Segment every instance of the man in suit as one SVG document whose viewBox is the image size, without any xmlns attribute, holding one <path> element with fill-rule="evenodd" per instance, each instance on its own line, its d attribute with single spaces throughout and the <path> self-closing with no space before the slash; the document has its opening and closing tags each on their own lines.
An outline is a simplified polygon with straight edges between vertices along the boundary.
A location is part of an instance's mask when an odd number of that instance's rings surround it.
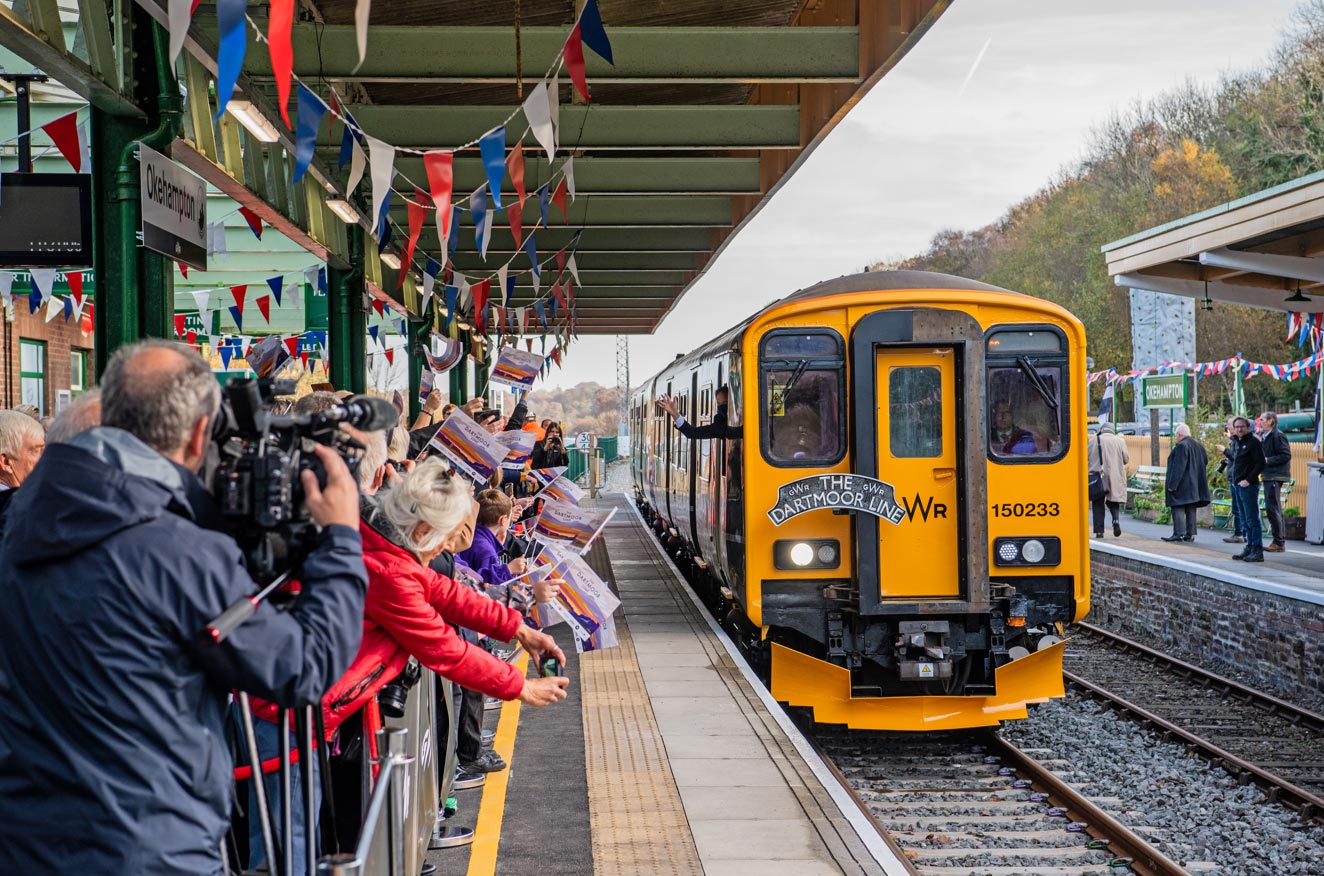
<svg viewBox="0 0 1324 876">
<path fill-rule="evenodd" d="M 692 439 L 724 438 L 729 439 L 739 439 L 743 437 L 743 429 L 738 425 L 729 425 L 728 401 L 729 393 L 727 386 L 720 386 L 715 393 L 716 411 L 711 423 L 701 426 L 688 422 L 684 416 L 680 414 L 674 399 L 663 394 L 657 401 L 657 405 L 671 417 L 676 428 L 686 437 Z"/>
</svg>

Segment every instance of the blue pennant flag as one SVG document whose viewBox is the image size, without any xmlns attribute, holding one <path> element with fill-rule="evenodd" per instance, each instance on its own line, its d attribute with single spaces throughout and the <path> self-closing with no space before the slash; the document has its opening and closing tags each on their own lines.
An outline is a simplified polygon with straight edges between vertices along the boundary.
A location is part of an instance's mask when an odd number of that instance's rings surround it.
<svg viewBox="0 0 1324 876">
<path fill-rule="evenodd" d="M 505 170 L 505 127 L 502 125 L 490 131 L 479 140 L 480 155 L 487 175 L 489 189 L 491 190 L 494 210 L 502 210 L 501 191 Z"/>
<path fill-rule="evenodd" d="M 237 329 L 242 330 L 242 313 L 237 305 L 232 305 L 228 308 L 235 323 Z"/>
<path fill-rule="evenodd" d="M 548 300 L 548 317 L 550 321 L 555 322 L 557 311 L 557 302 L 554 297 Z"/>
<path fill-rule="evenodd" d="M 448 329 L 453 319 L 458 299 L 458 286 L 450 285 L 445 285 L 445 293 L 447 313 L 444 326 Z"/>
<path fill-rule="evenodd" d="M 320 293 L 324 295 L 328 293 L 327 276 L 327 269 L 324 267 L 318 269 L 317 282 L 317 286 Z"/>
<path fill-rule="evenodd" d="M 534 304 L 536 313 L 545 332 L 549 328 L 545 312 L 544 305 L 542 300 L 537 300 Z"/>
<path fill-rule="evenodd" d="M 514 295 L 516 279 L 518 278 L 513 274 L 507 274 L 506 281 L 505 299 L 508 303 Z M 511 311 L 513 319 L 513 307 Z"/>
<path fill-rule="evenodd" d="M 390 243 L 393 236 L 393 230 L 392 225 L 389 220 L 389 208 L 392 194 L 388 192 L 383 200 L 378 221 L 378 224 L 381 229 L 381 234 L 379 240 L 379 254 L 385 251 Z"/>
<path fill-rule="evenodd" d="M 276 276 L 268 279 L 267 282 L 277 306 L 281 306 L 281 297 L 284 285 L 284 276 Z"/>
<path fill-rule="evenodd" d="M 541 216 L 540 223 L 541 227 L 548 227 L 548 220 L 550 197 L 549 183 L 544 183 L 537 191 L 539 199 Z"/>
<path fill-rule="evenodd" d="M 344 125 L 339 155 L 338 168 L 343 169 L 352 160 L 353 152 L 354 133 L 350 126 L 353 120 L 349 115 L 342 110 Z"/>
<path fill-rule="evenodd" d="M 459 241 L 459 230 L 462 214 L 462 209 L 458 204 L 452 207 L 452 214 L 450 226 L 450 235 L 448 243 L 448 249 L 449 255 L 454 256 L 457 250 Z"/>
<path fill-rule="evenodd" d="M 429 256 L 427 259 L 425 269 L 425 273 L 434 279 L 437 278 L 441 271 L 442 265 L 433 258 Z"/>
<path fill-rule="evenodd" d="M 368 333 L 373 341 L 374 342 L 378 341 L 379 330 L 379 326 L 374 325 L 368 327 Z"/>
<path fill-rule="evenodd" d="M 486 186 L 481 186 L 470 196 L 470 210 L 474 224 L 475 242 L 475 247 L 480 250 L 480 254 L 485 258 L 486 247 L 484 245 L 485 229 L 484 225 L 487 220 L 486 193 Z"/>
<path fill-rule="evenodd" d="M 217 120 L 225 113 L 227 105 L 233 94 L 235 85 L 242 70 L 247 45 L 246 20 L 247 0 L 217 0 L 216 9 L 220 39 L 217 55 L 217 69 L 216 84 L 218 111 L 216 115 Z"/>
<path fill-rule="evenodd" d="M 532 269 L 535 276 L 541 278 L 541 269 L 538 260 L 535 239 L 534 235 L 530 234 L 525 240 L 521 248 L 528 256 L 532 265 Z"/>
<path fill-rule="evenodd" d="M 583 45 L 587 46 L 610 64 L 614 64 L 611 46 L 604 27 L 598 6 L 597 0 L 587 0 L 584 6 L 579 19 L 580 34 Z"/>
<path fill-rule="evenodd" d="M 72 297 L 72 295 L 63 299 L 63 317 L 65 322 L 68 322 L 74 312 Z"/>
<path fill-rule="evenodd" d="M 395 321 L 395 326 L 398 334 L 404 337 L 407 333 L 406 328 L 406 320 L 402 318 Z"/>
<path fill-rule="evenodd" d="M 30 314 L 35 313 L 40 305 L 41 301 L 41 292 L 36 288 L 36 284 L 34 282 L 32 290 L 29 295 Z"/>
<path fill-rule="evenodd" d="M 297 184 L 305 174 L 312 159 L 322 118 L 327 111 L 327 106 L 309 89 L 300 82 L 297 95 L 296 138 L 296 162 L 292 181 Z"/>
<path fill-rule="evenodd" d="M 234 348 L 227 344 L 223 344 L 217 349 L 222 360 L 224 369 L 228 370 L 230 363 L 235 351 Z M 231 310 L 233 311 L 237 308 L 231 307 Z"/>
</svg>

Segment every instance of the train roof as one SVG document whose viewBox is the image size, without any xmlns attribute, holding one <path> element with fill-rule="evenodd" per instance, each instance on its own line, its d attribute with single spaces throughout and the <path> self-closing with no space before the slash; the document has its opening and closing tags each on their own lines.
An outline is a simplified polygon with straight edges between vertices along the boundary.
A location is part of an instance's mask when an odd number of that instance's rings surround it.
<svg viewBox="0 0 1324 876">
<path fill-rule="evenodd" d="M 705 358 L 710 354 L 728 348 L 751 324 L 770 311 L 789 304 L 812 299 L 856 292 L 884 292 L 922 289 L 994 292 L 1021 295 L 1016 292 L 965 278 L 936 272 L 900 270 L 858 273 L 845 275 L 803 288 L 771 303 L 723 333 L 682 356 L 677 357 L 658 372 L 646 379 L 640 386 L 645 385 L 678 365 Z"/>
</svg>

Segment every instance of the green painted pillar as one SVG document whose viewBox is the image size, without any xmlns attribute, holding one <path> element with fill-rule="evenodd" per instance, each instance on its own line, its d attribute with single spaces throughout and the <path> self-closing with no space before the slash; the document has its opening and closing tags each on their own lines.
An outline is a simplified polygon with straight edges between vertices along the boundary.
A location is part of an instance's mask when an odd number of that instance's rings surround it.
<svg viewBox="0 0 1324 876">
<path fill-rule="evenodd" d="M 343 270 L 328 265 L 329 323 L 328 337 L 331 362 L 331 381 L 337 389 L 347 389 L 358 394 L 366 391 L 366 356 L 365 341 L 367 318 L 362 299 L 366 293 L 364 266 L 364 232 L 360 226 L 350 226 L 349 231 L 350 268 Z"/>
<path fill-rule="evenodd" d="M 408 418 L 411 423 L 419 416 L 422 406 L 420 399 L 423 359 L 418 346 L 427 344 L 429 324 L 422 318 L 410 315 L 408 319 L 407 332 L 407 345 L 409 386 L 408 401 Z"/>
<path fill-rule="evenodd" d="M 116 171 L 124 148 L 149 130 L 146 123 L 111 115 L 92 107 L 91 112 L 91 150 L 93 165 L 92 217 L 94 234 L 93 263 L 96 281 L 94 331 L 97 374 L 102 373 L 109 358 L 117 348 L 139 339 L 139 297 L 137 293 L 137 228 L 125 224 L 125 216 L 114 206 Z"/>
<path fill-rule="evenodd" d="M 480 359 L 476 360 L 474 377 L 475 383 L 475 397 L 486 397 L 489 383 L 490 370 L 488 366 L 487 352 L 484 348 Z"/>
</svg>

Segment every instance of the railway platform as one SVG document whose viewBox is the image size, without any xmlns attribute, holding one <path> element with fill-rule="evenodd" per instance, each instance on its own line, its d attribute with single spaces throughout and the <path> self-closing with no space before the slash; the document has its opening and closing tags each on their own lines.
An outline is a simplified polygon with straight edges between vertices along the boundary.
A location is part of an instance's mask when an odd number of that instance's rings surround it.
<svg viewBox="0 0 1324 876">
<path fill-rule="evenodd" d="M 576 656 L 563 627 L 553 627 L 567 653 L 570 697 L 557 707 L 534 711 L 513 702 L 487 713 L 487 729 L 495 728 L 494 748 L 510 763 L 507 771 L 490 774 L 482 788 L 458 792 L 457 824 L 476 828 L 471 846 L 429 852 L 428 860 L 443 874 L 701 874 L 719 876 L 739 874 L 902 874 L 908 871 L 809 745 L 734 654 L 734 646 L 702 610 L 623 495 L 598 498 L 599 508 L 616 507 L 617 514 L 587 559 L 623 600 L 616 618 L 620 646 Z"/>
</svg>

